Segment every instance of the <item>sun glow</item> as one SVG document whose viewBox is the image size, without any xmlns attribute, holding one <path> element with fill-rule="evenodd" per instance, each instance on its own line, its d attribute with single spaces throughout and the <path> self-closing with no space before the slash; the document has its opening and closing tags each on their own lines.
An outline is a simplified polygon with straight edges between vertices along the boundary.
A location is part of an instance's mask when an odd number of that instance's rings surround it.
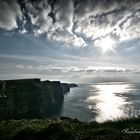
<svg viewBox="0 0 140 140">
<path fill-rule="evenodd" d="M 95 41 L 95 46 L 100 48 L 101 49 L 103 53 L 105 53 L 109 51 L 110 51 L 114 52 L 115 50 L 114 49 L 115 45 L 115 41 L 111 38 L 109 37 L 105 37 L 107 38 L 102 38 L 99 40 Z"/>
</svg>

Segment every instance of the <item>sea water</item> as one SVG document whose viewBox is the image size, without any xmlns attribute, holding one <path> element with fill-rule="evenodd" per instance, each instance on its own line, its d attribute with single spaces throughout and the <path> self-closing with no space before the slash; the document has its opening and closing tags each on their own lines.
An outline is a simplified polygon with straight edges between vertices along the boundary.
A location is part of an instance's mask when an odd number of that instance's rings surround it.
<svg viewBox="0 0 140 140">
<path fill-rule="evenodd" d="M 71 88 L 71 91 L 64 96 L 64 102 L 63 107 L 61 112 L 61 116 L 69 117 L 79 119 L 77 120 L 88 122 L 92 121 L 103 122 L 109 120 L 116 120 L 121 118 L 139 116 L 140 114 L 140 83 L 98 83 L 94 84 L 81 84 L 76 88 Z"/>
</svg>

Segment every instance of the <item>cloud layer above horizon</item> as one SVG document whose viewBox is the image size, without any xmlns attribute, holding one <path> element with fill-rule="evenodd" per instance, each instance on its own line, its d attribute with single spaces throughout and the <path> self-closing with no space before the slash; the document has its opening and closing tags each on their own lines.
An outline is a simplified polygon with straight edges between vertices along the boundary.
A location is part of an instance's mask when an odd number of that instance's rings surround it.
<svg viewBox="0 0 140 140">
<path fill-rule="evenodd" d="M 100 73 L 101 71 L 105 72 L 109 71 L 117 73 L 123 72 L 128 73 L 128 72 L 135 73 L 131 69 L 135 69 L 138 75 L 140 67 L 140 27 L 140 0 L 66 0 L 1 0 L 0 3 L 0 56 L 1 58 L 0 65 L 6 68 L 0 68 L 0 72 L 10 67 L 11 63 L 15 65 L 16 70 L 33 70 L 34 66 L 39 67 L 42 65 L 42 72 L 44 69 L 50 74 L 55 69 L 55 74 L 59 77 L 61 73 L 63 78 L 65 73 L 70 73 L 75 75 L 74 72 L 81 73 L 82 76 L 87 72 L 95 72 Z M 35 61 L 29 63 L 25 61 L 24 56 L 30 61 Z M 68 64 L 69 70 L 65 69 Z M 97 72 L 96 68 L 101 68 Z M 10 63 L 10 59 L 14 61 Z M 87 68 L 92 67 L 91 70 Z M 38 59 L 35 57 L 38 56 Z"/>
</svg>

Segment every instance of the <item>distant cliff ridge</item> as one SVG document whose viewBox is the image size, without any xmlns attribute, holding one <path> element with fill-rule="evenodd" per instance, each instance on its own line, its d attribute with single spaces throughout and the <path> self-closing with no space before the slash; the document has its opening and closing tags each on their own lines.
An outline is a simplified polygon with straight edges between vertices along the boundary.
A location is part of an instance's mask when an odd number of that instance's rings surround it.
<svg viewBox="0 0 140 140">
<path fill-rule="evenodd" d="M 70 88 L 78 87 L 78 85 L 73 83 L 68 83 L 70 84 L 66 83 L 61 83 L 61 87 L 64 94 L 68 92 L 70 92 Z"/>
<path fill-rule="evenodd" d="M 20 80 L 0 80 L 0 119 L 20 119 L 27 118 L 25 119 L 37 118 L 41 118 L 50 116 L 61 109 L 63 103 L 64 97 L 63 93 L 70 91 L 70 87 L 66 83 L 62 84 L 58 81 L 45 81 L 41 82 L 40 79 L 22 79 Z"/>
</svg>

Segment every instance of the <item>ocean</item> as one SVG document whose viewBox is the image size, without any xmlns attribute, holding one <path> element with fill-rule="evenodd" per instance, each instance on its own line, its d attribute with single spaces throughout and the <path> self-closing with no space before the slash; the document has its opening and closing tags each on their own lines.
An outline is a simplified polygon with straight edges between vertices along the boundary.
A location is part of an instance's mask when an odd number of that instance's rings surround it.
<svg viewBox="0 0 140 140">
<path fill-rule="evenodd" d="M 110 120 L 116 120 L 121 118 L 125 118 L 132 117 L 140 115 L 140 83 L 121 83 L 117 82 L 119 83 L 106 83 L 86 84 L 79 84 L 77 88 L 71 88 L 71 91 L 64 96 L 64 101 L 63 106 L 61 112 L 61 116 L 75 118 L 81 121 L 88 122 L 92 121 L 103 122 Z"/>
</svg>

